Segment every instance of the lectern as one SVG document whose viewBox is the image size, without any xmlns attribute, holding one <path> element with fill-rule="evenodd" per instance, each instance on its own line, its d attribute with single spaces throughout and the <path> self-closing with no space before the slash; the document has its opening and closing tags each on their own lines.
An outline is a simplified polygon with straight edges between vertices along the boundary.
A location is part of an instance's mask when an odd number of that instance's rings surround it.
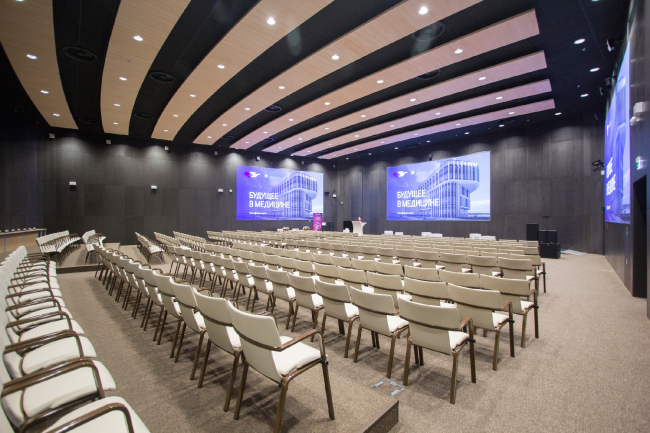
<svg viewBox="0 0 650 433">
<path fill-rule="evenodd" d="M 357 221 L 352 221 L 353 229 L 353 233 L 358 233 L 360 237 L 361 236 L 363 235 L 363 226 L 367 224 L 367 222 Z"/>
</svg>

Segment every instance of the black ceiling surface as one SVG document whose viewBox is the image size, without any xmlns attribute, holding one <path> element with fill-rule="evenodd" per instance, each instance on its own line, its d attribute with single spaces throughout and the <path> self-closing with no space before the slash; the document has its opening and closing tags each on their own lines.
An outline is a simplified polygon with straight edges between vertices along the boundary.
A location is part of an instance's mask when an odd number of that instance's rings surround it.
<svg viewBox="0 0 650 433">
<path fill-rule="evenodd" d="M 522 101 L 506 101 L 501 104 L 393 131 L 385 136 L 495 110 L 551 98 L 555 100 L 557 110 L 516 118 L 501 128 L 494 124 L 477 125 L 466 129 L 417 138 L 370 151 L 379 152 L 416 144 L 422 146 L 449 139 L 466 132 L 473 134 L 508 129 L 518 124 L 556 121 L 555 111 L 568 115 L 605 112 L 606 99 L 599 90 L 611 76 L 622 47 L 620 42 L 611 53 L 607 48 L 607 41 L 619 40 L 625 33 L 629 0 L 486 0 L 442 20 L 446 31 L 429 45 L 421 47 L 412 36 L 407 36 L 324 77 L 275 103 L 283 108 L 280 114 L 261 111 L 227 133 L 238 139 L 283 114 L 368 75 L 407 59 L 425 49 L 433 48 L 529 10 L 535 10 L 540 30 L 539 35 L 442 68 L 440 76 L 428 81 L 412 79 L 362 98 L 291 127 L 274 135 L 277 142 L 323 123 L 387 100 L 485 68 L 541 51 L 545 53 L 548 68 L 427 102 L 360 123 L 306 142 L 283 153 L 289 153 L 350 132 L 438 107 L 501 90 L 546 79 L 551 80 L 552 92 Z M 400 0 L 335 0 L 274 45 L 243 69 L 209 98 L 190 118 L 181 129 L 174 140 L 180 144 L 190 144 L 210 124 L 233 105 L 267 82 L 333 41 L 397 4 Z M 120 0 L 71 0 L 54 2 L 54 23 L 59 70 L 67 102 L 80 130 L 102 134 L 100 102 L 102 74 L 105 56 Z M 192 0 L 157 54 L 150 70 L 167 72 L 177 78 L 173 84 L 160 84 L 147 77 L 142 84 L 132 111 L 153 114 L 153 120 L 132 119 L 128 135 L 140 138 L 149 138 L 158 118 L 183 82 L 226 33 L 256 4 L 256 0 Z M 0 54 L 0 72 L 6 84 L 0 91 L 3 109 L 24 111 L 24 117 L 41 118 L 25 93 L 12 88 L 20 85 L 3 50 Z M 97 60 L 89 63 L 76 61 L 62 53 L 65 46 L 78 46 L 95 53 Z M 222 148 L 230 146 L 235 140 L 221 138 L 214 143 Z M 272 143 L 262 141 L 251 149 L 260 151 Z M 586 40 L 582 45 L 573 44 L 580 37 Z M 599 72 L 589 72 L 598 66 Z M 370 141 L 366 139 L 348 145 Z"/>
</svg>

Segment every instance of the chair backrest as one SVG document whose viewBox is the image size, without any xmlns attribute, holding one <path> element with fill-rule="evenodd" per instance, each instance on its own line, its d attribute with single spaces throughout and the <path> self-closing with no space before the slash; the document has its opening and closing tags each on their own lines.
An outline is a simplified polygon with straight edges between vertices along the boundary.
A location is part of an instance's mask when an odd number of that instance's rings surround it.
<svg viewBox="0 0 650 433">
<path fill-rule="evenodd" d="M 272 284 L 275 295 L 281 299 L 288 300 L 293 299 L 293 296 L 289 293 L 288 289 L 291 285 L 286 271 L 275 270 L 268 268 L 267 273 L 268 277 Z"/>
<path fill-rule="evenodd" d="M 442 282 L 438 282 L 418 280 L 406 277 L 404 279 L 404 290 L 411 295 L 413 300 L 423 304 L 440 306 L 440 300 L 444 300 L 448 299 L 447 288 L 447 284 Z"/>
<path fill-rule="evenodd" d="M 450 335 L 450 331 L 458 331 L 460 327 L 460 317 L 458 309 L 454 307 L 444 307 L 425 305 L 400 298 L 399 303 L 400 316 L 409 322 L 409 334 L 412 344 L 447 354 L 452 354 Z"/>
<path fill-rule="evenodd" d="M 367 271 L 375 272 L 376 270 L 376 261 L 372 260 L 351 259 L 352 268 Z"/>
<path fill-rule="evenodd" d="M 313 260 L 313 253 L 311 252 L 305 252 L 299 251 L 297 254 L 298 257 L 297 258 L 304 261 L 308 261 L 312 262 Z"/>
<path fill-rule="evenodd" d="M 444 252 L 440 252 L 440 264 L 445 266 L 445 269 L 452 271 L 461 272 L 462 270 L 462 264 L 466 264 L 466 254 L 456 254 Z"/>
<path fill-rule="evenodd" d="M 531 255 L 513 254 L 509 254 L 508 258 L 520 260 L 530 260 L 533 266 L 542 266 L 542 261 L 540 256 L 538 255 Z"/>
<path fill-rule="evenodd" d="M 352 267 L 350 258 L 348 257 L 343 257 L 333 256 L 332 255 L 331 260 L 332 265 L 333 265 L 346 268 L 350 268 Z"/>
<path fill-rule="evenodd" d="M 359 256 L 359 245 L 356 245 L 350 244 L 348 245 L 344 245 L 344 250 L 350 259 L 355 258 L 353 259 L 357 259 Z"/>
<path fill-rule="evenodd" d="M 489 330 L 494 330 L 493 311 L 498 311 L 502 309 L 503 304 L 501 295 L 498 291 L 475 289 L 457 286 L 453 284 L 448 284 L 447 289 L 450 300 L 457 304 L 458 311 L 461 317 L 472 317 L 474 326 Z"/>
<path fill-rule="evenodd" d="M 344 285 L 327 283 L 322 281 L 316 280 L 315 283 L 317 293 L 322 297 L 326 315 L 342 320 L 347 321 L 349 318 L 345 304 L 350 304 L 351 302 L 348 286 Z"/>
<path fill-rule="evenodd" d="M 266 263 L 265 262 L 264 254 L 260 252 L 251 252 L 251 258 L 253 262 L 256 266 L 262 266 Z"/>
<path fill-rule="evenodd" d="M 375 265 L 376 272 L 379 273 L 389 275 L 396 275 L 403 276 L 404 272 L 401 264 L 388 263 L 380 262 L 376 262 Z"/>
<path fill-rule="evenodd" d="M 276 366 L 272 351 L 263 347 L 280 348 L 282 344 L 274 319 L 269 316 L 255 315 L 241 311 L 231 304 L 227 303 L 234 328 L 241 338 L 241 342 L 244 354 L 249 365 L 257 371 L 277 383 L 281 382 L 282 378 Z"/>
<path fill-rule="evenodd" d="M 248 269 L 254 281 L 255 288 L 259 291 L 263 293 L 269 293 L 266 286 L 266 281 L 268 280 L 267 269 L 265 266 L 248 265 Z"/>
<path fill-rule="evenodd" d="M 371 272 L 367 272 L 368 285 L 374 289 L 375 293 L 386 294 L 390 295 L 393 299 L 395 308 L 397 305 L 397 294 L 403 292 L 403 286 L 401 277 L 397 275 L 388 275 Z"/>
<path fill-rule="evenodd" d="M 279 258 L 277 255 L 273 254 L 268 254 L 264 253 L 264 257 L 265 263 L 269 269 L 272 269 L 277 270 L 280 265 Z"/>
<path fill-rule="evenodd" d="M 314 263 L 327 264 L 327 265 L 331 264 L 331 256 L 328 254 L 318 254 L 314 253 L 316 254 L 312 254 L 312 259 Z"/>
<path fill-rule="evenodd" d="M 519 279 L 527 279 L 527 276 L 533 275 L 533 265 L 531 259 L 513 259 L 500 257 L 498 260 L 498 265 L 502 272 L 504 278 Z"/>
<path fill-rule="evenodd" d="M 337 269 L 338 273 L 338 277 L 347 285 L 355 288 L 361 290 L 362 286 L 366 286 L 367 284 L 366 272 L 362 270 L 358 269 L 351 269 L 339 267 Z"/>
<path fill-rule="evenodd" d="M 422 250 L 416 249 L 415 252 L 416 259 L 418 260 L 422 268 L 435 268 L 437 263 L 439 260 L 439 252 L 434 250 Z"/>
<path fill-rule="evenodd" d="M 279 257 L 279 263 L 283 270 L 285 270 L 289 272 L 291 272 L 295 271 L 296 267 L 295 262 L 293 258 L 283 257 Z"/>
<path fill-rule="evenodd" d="M 300 276 L 312 276 L 314 273 L 313 263 L 310 261 L 306 261 L 295 259 L 294 262 L 297 271 L 298 271 Z"/>
<path fill-rule="evenodd" d="M 521 279 L 515 279 L 501 278 L 484 275 L 481 275 L 480 280 L 480 284 L 483 289 L 497 291 L 501 293 L 504 301 L 511 301 L 513 306 L 513 313 L 520 314 L 524 313 L 521 307 L 521 297 L 530 295 L 530 284 L 528 281 Z"/>
<path fill-rule="evenodd" d="M 248 275 L 250 274 L 249 265 L 245 262 L 233 262 L 233 264 L 237 274 L 239 282 L 246 287 L 252 287 L 248 279 Z"/>
<path fill-rule="evenodd" d="M 389 263 L 393 264 L 393 258 L 395 255 L 395 251 L 393 247 L 391 246 L 386 246 L 382 247 L 376 247 L 377 253 L 380 257 L 381 262 Z"/>
<path fill-rule="evenodd" d="M 471 267 L 472 273 L 487 275 L 492 275 L 492 271 L 497 267 L 497 260 L 495 257 L 485 256 L 471 255 L 467 255 L 467 262 Z"/>
<path fill-rule="evenodd" d="M 200 332 L 200 327 L 195 316 L 196 301 L 194 295 L 195 292 L 193 287 L 187 283 L 179 284 L 173 281 L 170 282 L 170 283 L 180 309 L 183 320 L 187 325 L 196 332 Z"/>
<path fill-rule="evenodd" d="M 360 253 L 364 256 L 364 259 L 373 259 L 376 255 L 377 257 L 377 247 L 373 245 L 361 245 L 359 248 Z"/>
<path fill-rule="evenodd" d="M 453 284 L 460 286 L 474 288 L 480 288 L 479 274 L 472 273 L 456 272 L 444 270 L 439 270 L 440 281 Z"/>
<path fill-rule="evenodd" d="M 332 265 L 326 265 L 314 262 L 313 264 L 315 272 L 319 280 L 324 281 L 330 283 L 335 283 L 338 278 L 338 271 L 336 266 Z"/>
<path fill-rule="evenodd" d="M 305 277 L 288 274 L 289 279 L 291 286 L 295 291 L 295 295 L 298 305 L 314 310 L 316 306 L 312 295 L 316 294 L 316 289 L 314 279 L 310 277 Z"/>
<path fill-rule="evenodd" d="M 289 249 L 285 250 L 285 257 L 294 259 L 297 258 L 298 258 L 298 252 L 292 249 Z"/>
<path fill-rule="evenodd" d="M 223 298 L 215 298 L 203 295 L 200 293 L 194 293 L 198 309 L 203 317 L 208 336 L 211 342 L 229 353 L 234 354 L 235 350 L 231 342 L 229 335 L 228 328 L 232 328 L 232 321 L 230 315 L 230 311 L 227 304 L 231 302 Z"/>
<path fill-rule="evenodd" d="M 423 268 L 412 266 L 404 266 L 405 276 L 410 278 L 419 280 L 436 282 L 440 281 L 437 269 L 433 268 Z"/>
<path fill-rule="evenodd" d="M 395 303 L 390 295 L 364 292 L 353 288 L 349 288 L 352 303 L 359 308 L 360 322 L 364 328 L 386 335 L 391 335 L 388 326 L 387 316 L 395 315 Z"/>
</svg>

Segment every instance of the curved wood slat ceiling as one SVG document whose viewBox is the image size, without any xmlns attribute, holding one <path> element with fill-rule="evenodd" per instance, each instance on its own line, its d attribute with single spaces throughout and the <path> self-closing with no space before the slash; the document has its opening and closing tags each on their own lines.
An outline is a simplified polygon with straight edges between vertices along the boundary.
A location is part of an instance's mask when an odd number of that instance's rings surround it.
<svg viewBox="0 0 650 433">
<path fill-rule="evenodd" d="M 195 139 L 194 143 L 208 145 L 213 143 L 216 139 L 267 107 L 325 76 L 371 53 L 444 18 L 478 3 L 483 0 L 408 0 L 394 7 L 323 48 L 270 81 L 233 106 L 219 117 Z M 421 15 L 417 12 L 424 6 L 429 8 L 428 13 Z M 333 54 L 340 57 L 336 60 L 332 59 Z"/>
<path fill-rule="evenodd" d="M 489 94 L 433 109 L 410 116 L 388 122 L 342 136 L 301 150 L 292 154 L 296 156 L 307 156 L 312 153 L 328 150 L 336 151 L 336 147 L 381 133 L 389 132 L 393 128 L 398 129 L 416 125 L 429 121 L 498 104 L 503 102 L 550 92 L 552 89 L 549 79 Z M 516 115 L 516 110 L 512 109 L 508 113 L 515 112 L 509 116 Z M 392 137 L 384 137 L 380 142 Z"/>
<path fill-rule="evenodd" d="M 158 120 L 152 138 L 171 140 L 197 109 L 228 81 L 252 61 L 292 31 L 333 1 L 334 0 L 261 0 L 228 33 L 203 60 L 180 87 L 166 107 Z M 272 16 L 277 24 L 269 25 L 266 21 Z M 219 68 L 220 64 L 225 68 Z"/>
<path fill-rule="evenodd" d="M 460 92 L 483 86 L 538 70 L 545 69 L 547 65 L 543 51 L 456 78 L 404 95 L 333 120 L 329 122 L 299 133 L 288 139 L 278 142 L 267 148 L 263 151 L 276 153 L 296 146 L 334 131 L 413 106 L 410 99 L 415 98 L 418 104 L 438 99 Z M 368 133 L 368 128 L 326 141 L 326 147 L 330 142 L 334 146 L 340 145 L 356 135 L 371 135 L 378 132 Z M 316 146 L 312 146 L 307 149 L 300 150 L 294 155 L 303 155 L 305 150 L 311 150 L 314 154 Z M 443 112 L 443 116 L 449 113 Z M 483 81 L 478 79 L 484 77 Z"/>
<path fill-rule="evenodd" d="M 415 133 L 419 136 L 425 136 L 455 129 L 461 129 L 469 126 L 496 121 L 511 116 L 509 112 L 515 111 L 517 116 L 529 114 L 554 109 L 555 104 L 553 99 L 510 108 L 449 122 L 442 124 L 381 139 L 376 140 L 359 145 L 336 151 L 320 156 L 321 159 L 332 159 L 355 153 L 361 152 L 389 144 L 401 142 L 413 138 Z"/>
<path fill-rule="evenodd" d="M 0 16 L 0 40 L 10 62 L 23 87 L 38 110 L 50 126 L 63 128 L 78 129 L 75 121 L 70 111 L 61 83 L 56 52 L 53 18 L 52 2 L 48 0 L 31 0 L 27 2 L 18 2 L 10 0 L 3 0 Z M 28 58 L 28 54 L 36 56 L 36 60 Z"/>
<path fill-rule="evenodd" d="M 102 78 L 101 101 L 101 108 L 103 128 L 106 133 L 128 135 L 133 107 L 143 81 L 149 72 L 151 65 L 164 42 L 191 0 L 167 0 L 163 2 L 154 0 L 121 0 L 113 28 L 106 56 Z M 138 35 L 144 39 L 140 42 L 133 38 Z M 125 82 L 120 77 L 126 78 Z"/>
<path fill-rule="evenodd" d="M 539 34 L 535 11 L 531 10 L 438 47 L 365 77 L 313 101 L 274 120 L 237 141 L 232 148 L 246 149 L 282 130 L 363 97 L 413 78 L 429 71 L 447 66 Z"/>
</svg>

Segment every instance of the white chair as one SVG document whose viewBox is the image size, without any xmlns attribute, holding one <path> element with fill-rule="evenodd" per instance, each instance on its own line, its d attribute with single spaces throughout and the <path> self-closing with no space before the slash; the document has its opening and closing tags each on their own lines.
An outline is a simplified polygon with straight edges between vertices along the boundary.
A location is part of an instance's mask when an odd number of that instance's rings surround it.
<svg viewBox="0 0 650 433">
<path fill-rule="evenodd" d="M 455 272 L 442 269 L 438 271 L 441 281 L 447 283 L 465 287 L 474 288 L 480 288 L 479 274 L 475 273 Z"/>
<path fill-rule="evenodd" d="M 321 329 L 321 335 L 324 335 L 326 319 L 328 315 L 338 320 L 340 334 L 344 336 L 345 332 L 344 322 L 348 322 L 348 331 L 345 348 L 344 358 L 348 357 L 349 348 L 351 337 L 353 322 L 359 318 L 359 309 L 353 305 L 350 296 L 348 287 L 346 285 L 332 284 L 317 280 L 315 282 L 316 290 L 323 300 L 324 310 Z"/>
<path fill-rule="evenodd" d="M 400 317 L 409 322 L 409 333 L 406 352 L 403 384 L 407 387 L 408 381 L 411 346 L 414 346 L 416 364 L 423 365 L 423 348 L 449 355 L 453 357 L 450 397 L 450 403 L 455 405 L 457 380 L 458 358 L 461 349 L 469 342 L 470 352 L 471 380 L 476 383 L 475 361 L 473 331 L 473 325 L 471 317 L 465 317 L 461 323 L 458 309 L 452 306 L 449 308 L 426 305 L 401 299 L 399 301 Z M 468 329 L 468 334 L 463 330 Z"/>
<path fill-rule="evenodd" d="M 391 378 L 396 338 L 403 332 L 408 329 L 408 322 L 398 317 L 392 297 L 388 295 L 364 292 L 353 288 L 349 288 L 352 303 L 359 309 L 359 321 L 358 332 L 355 350 L 354 362 L 358 362 L 359 347 L 363 328 L 371 331 L 373 346 L 379 349 L 379 342 L 378 335 L 380 334 L 391 338 L 391 347 L 389 355 L 387 373 L 387 378 Z"/>
<path fill-rule="evenodd" d="M 376 264 L 377 262 L 373 260 L 351 259 L 352 268 L 362 270 L 368 272 L 376 272 Z"/>
<path fill-rule="evenodd" d="M 439 260 L 439 252 L 432 250 L 422 250 L 416 249 L 415 254 L 416 258 L 418 262 L 422 268 L 434 268 L 435 270 L 437 264 Z"/>
<path fill-rule="evenodd" d="M 426 281 L 405 277 L 404 282 L 404 288 L 405 292 L 412 296 L 412 302 L 417 302 L 422 304 L 445 307 L 453 305 L 446 302 L 448 299 L 447 288 L 447 284 L 442 282 Z"/>
<path fill-rule="evenodd" d="M 296 301 L 295 311 L 291 328 L 291 332 L 294 332 L 295 324 L 299 307 L 301 306 L 311 311 L 312 319 L 312 328 L 316 329 L 318 322 L 319 311 L 323 309 L 323 300 L 320 295 L 317 294 L 314 279 L 310 277 L 304 277 L 298 276 L 288 273 L 289 280 L 295 293 Z"/>
<path fill-rule="evenodd" d="M 404 266 L 404 270 L 405 276 L 410 278 L 419 280 L 436 282 L 440 281 L 438 270 L 434 267 L 422 267 L 408 266 Z"/>
<path fill-rule="evenodd" d="M 246 381 L 249 366 L 281 386 L 280 399 L 275 420 L 274 433 L 279 433 L 289 384 L 294 378 L 318 364 L 322 365 L 325 388 L 330 419 L 335 419 L 330 385 L 329 381 L 327 356 L 321 334 L 316 330 L 312 330 L 295 338 L 280 336 L 273 318 L 266 316 L 259 316 L 240 311 L 228 303 L 234 328 L 240 337 L 245 358 L 240 386 L 235 411 L 234 418 L 238 420 L 240 412 Z M 317 337 L 319 351 L 301 342 L 313 335 Z"/>
<path fill-rule="evenodd" d="M 267 275 L 272 284 L 273 290 L 273 296 L 274 304 L 278 298 L 288 302 L 289 308 L 285 329 L 288 329 L 291 318 L 295 311 L 294 305 L 295 303 L 295 292 L 291 285 L 287 271 L 279 271 L 271 269 L 267 269 Z"/>
<path fill-rule="evenodd" d="M 248 269 L 253 279 L 253 286 L 249 294 L 245 310 L 247 310 L 252 296 L 253 298 L 253 302 L 251 308 L 251 312 L 253 312 L 256 300 L 258 299 L 259 292 L 263 293 L 267 295 L 267 302 L 265 308 L 267 310 L 274 311 L 275 303 L 273 287 L 272 283 L 268 280 L 267 269 L 263 266 L 248 265 Z"/>
<path fill-rule="evenodd" d="M 397 307 L 398 303 L 397 299 L 401 297 L 406 299 L 411 300 L 411 296 L 403 293 L 404 289 L 403 283 L 401 277 L 397 275 L 387 275 L 371 272 L 367 272 L 368 285 L 375 293 L 386 294 L 390 295 L 394 301 L 394 306 Z"/>
<path fill-rule="evenodd" d="M 491 276 L 496 276 L 501 274 L 498 268 L 497 257 L 472 255 L 468 254 L 467 256 L 467 262 L 471 269 L 472 273 Z"/>
<path fill-rule="evenodd" d="M 339 279 L 343 282 L 350 287 L 353 287 L 359 290 L 367 289 L 368 284 L 367 281 L 366 272 L 362 270 L 358 269 L 350 269 L 339 267 L 337 268 Z"/>
<path fill-rule="evenodd" d="M 321 264 L 316 262 L 313 264 L 316 275 L 319 280 L 330 283 L 336 283 L 339 274 L 337 266 Z"/>
</svg>

